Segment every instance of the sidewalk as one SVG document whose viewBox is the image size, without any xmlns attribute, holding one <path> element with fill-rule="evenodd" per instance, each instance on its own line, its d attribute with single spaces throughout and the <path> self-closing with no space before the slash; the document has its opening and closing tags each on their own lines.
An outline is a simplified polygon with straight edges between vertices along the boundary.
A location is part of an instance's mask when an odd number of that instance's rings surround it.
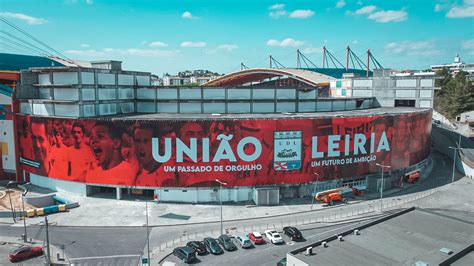
<svg viewBox="0 0 474 266">
<path fill-rule="evenodd" d="M 64 192 L 55 192 L 58 196 L 67 198 L 80 203 L 80 207 L 72 209 L 67 212 L 54 214 L 48 216 L 50 223 L 57 226 L 141 226 L 145 224 L 146 203 L 142 201 L 116 200 L 105 198 L 86 197 Z M 212 204 L 185 204 L 148 202 L 149 226 L 172 226 L 184 224 L 220 223 L 220 205 Z M 337 208 L 342 205 L 329 207 L 316 201 L 311 209 L 311 197 L 283 200 L 279 206 L 261 206 L 224 203 L 222 208 L 224 221 L 230 221 L 256 219 L 271 217 L 286 216 L 302 213 L 319 211 L 324 209 Z M 432 159 L 430 159 L 427 167 L 423 172 L 420 182 L 414 186 L 409 184 L 404 188 L 396 188 L 383 193 L 386 197 L 404 190 L 409 191 L 410 187 L 422 185 L 432 171 L 433 165 Z M 369 192 L 361 197 L 356 197 L 350 193 L 346 195 L 350 204 L 379 198 L 379 192 Z M 27 218 L 27 223 L 31 225 L 43 223 L 44 217 Z M 12 223 L 12 218 L 0 217 L 0 223 Z"/>
</svg>

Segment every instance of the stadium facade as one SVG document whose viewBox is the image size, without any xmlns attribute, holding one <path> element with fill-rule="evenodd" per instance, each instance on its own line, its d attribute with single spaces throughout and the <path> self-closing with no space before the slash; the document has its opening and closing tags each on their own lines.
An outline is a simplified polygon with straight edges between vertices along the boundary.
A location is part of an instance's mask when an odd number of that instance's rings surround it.
<svg viewBox="0 0 474 266">
<path fill-rule="evenodd" d="M 228 74 L 198 87 L 157 87 L 151 85 L 150 73 L 121 70 L 120 64 L 114 61 L 99 68 L 77 67 L 72 66 L 32 68 L 21 72 L 21 84 L 17 91 L 19 110 L 14 119 L 18 148 L 17 160 L 18 178 L 28 180 L 39 186 L 87 195 L 105 191 L 115 192 L 119 200 L 124 194 L 143 193 L 156 196 L 163 201 L 186 202 L 219 202 L 219 182 L 225 183 L 222 200 L 235 202 L 253 200 L 261 204 L 276 203 L 278 199 L 312 195 L 315 191 L 337 187 L 348 184 L 375 189 L 379 186 L 381 169 L 375 163 L 391 166 L 391 176 L 398 176 L 413 170 L 422 170 L 429 155 L 431 126 L 431 109 L 435 87 L 432 73 L 398 76 L 386 70 L 374 73 L 373 77 L 361 78 L 348 73 L 338 78 L 309 69 L 249 69 Z"/>
</svg>

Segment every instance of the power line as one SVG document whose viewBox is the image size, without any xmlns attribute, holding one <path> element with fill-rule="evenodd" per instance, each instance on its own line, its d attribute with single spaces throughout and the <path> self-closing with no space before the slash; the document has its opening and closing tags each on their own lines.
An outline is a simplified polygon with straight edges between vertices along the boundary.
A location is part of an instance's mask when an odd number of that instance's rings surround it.
<svg viewBox="0 0 474 266">
<path fill-rule="evenodd" d="M 0 16 L 0 20 L 4 22 L 6 24 L 20 32 L 42 45 L 50 50 L 55 52 L 58 55 L 70 61 L 72 61 L 72 60 L 56 50 L 43 42 L 15 25 L 4 18 L 1 18 Z"/>
<path fill-rule="evenodd" d="M 47 51 L 33 44 L 29 43 L 29 42 L 22 39 L 12 34 L 2 30 L 0 30 L 0 33 L 2 33 L 11 37 L 17 40 L 34 48 L 35 49 L 42 51 L 45 55 L 49 55 L 50 53 Z"/>
<path fill-rule="evenodd" d="M 0 45 L 4 46 L 10 50 L 10 51 L 15 52 L 15 53 L 19 51 L 23 53 L 29 54 L 33 54 L 35 55 L 37 54 L 33 53 L 32 52 L 22 48 L 16 47 L 13 46 L 6 43 L 2 43 L 4 42 L 0 43 Z"/>
<path fill-rule="evenodd" d="M 23 47 L 25 49 L 32 51 L 34 51 L 34 54 L 43 55 L 42 51 L 34 49 L 15 41 L 3 36 L 0 36 L 0 38 L 5 40 L 16 45 Z"/>
</svg>

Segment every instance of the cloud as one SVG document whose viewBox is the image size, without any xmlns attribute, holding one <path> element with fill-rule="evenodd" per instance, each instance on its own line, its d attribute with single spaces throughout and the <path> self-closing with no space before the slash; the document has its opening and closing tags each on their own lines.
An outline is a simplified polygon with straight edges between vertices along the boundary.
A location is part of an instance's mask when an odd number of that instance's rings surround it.
<svg viewBox="0 0 474 266">
<path fill-rule="evenodd" d="M 451 8 L 446 15 L 446 17 L 451 18 L 463 18 L 474 17 L 474 6 L 455 6 Z"/>
<path fill-rule="evenodd" d="M 304 19 L 308 18 L 314 15 L 315 13 L 314 11 L 307 9 L 309 10 L 294 10 L 294 11 L 290 13 L 289 17 L 291 18 Z"/>
<path fill-rule="evenodd" d="M 220 51 L 227 52 L 231 52 L 239 48 L 239 46 L 234 44 L 220 44 L 222 45 L 218 45 L 215 49 L 207 49 L 204 51 L 205 53 L 211 55 L 209 54 L 214 54 Z"/>
<path fill-rule="evenodd" d="M 273 18 L 277 19 L 281 17 L 286 15 L 288 13 L 284 10 L 276 10 L 278 11 L 273 11 L 269 12 L 269 16 Z"/>
<path fill-rule="evenodd" d="M 195 19 L 198 18 L 191 13 L 192 12 L 187 11 L 186 11 L 182 13 L 181 17 L 185 19 Z"/>
<path fill-rule="evenodd" d="M 388 43 L 385 47 L 385 51 L 390 54 L 401 55 L 421 56 L 423 57 L 438 56 L 443 53 L 435 47 L 435 43 L 431 40 L 425 41 L 413 41 L 407 40 L 400 42 L 394 42 Z"/>
<path fill-rule="evenodd" d="M 269 15 L 271 17 L 277 19 L 281 17 L 286 15 L 287 13 L 284 9 L 285 5 L 283 4 L 275 4 L 267 8 L 270 10 Z"/>
<path fill-rule="evenodd" d="M 179 53 L 179 50 L 169 50 L 149 49 L 129 48 L 125 49 L 115 48 L 105 48 L 101 50 L 88 49 L 90 50 L 69 50 L 65 51 L 66 54 L 70 54 L 72 55 L 92 58 L 95 57 L 118 56 L 128 56 L 151 57 L 168 57 L 173 56 Z"/>
<path fill-rule="evenodd" d="M 397 11 L 393 10 L 389 10 L 385 11 L 383 10 L 370 14 L 367 19 L 375 20 L 375 21 L 380 23 L 397 22 L 405 21 L 408 17 L 408 13 L 406 11 L 402 10 Z"/>
<path fill-rule="evenodd" d="M 383 10 L 379 9 L 374 5 L 369 5 L 361 8 L 353 12 L 349 11 L 344 12 L 347 15 L 367 15 L 367 18 L 375 21 L 379 23 L 398 22 L 405 21 L 408 17 L 408 13 L 402 9 L 400 10 Z"/>
<path fill-rule="evenodd" d="M 305 54 L 309 54 L 320 53 L 318 54 L 322 53 L 322 47 L 308 47 L 306 48 L 305 48 L 301 51 Z"/>
<path fill-rule="evenodd" d="M 0 17 L 7 18 L 11 18 L 20 20 L 30 25 L 37 25 L 46 24 L 48 21 L 44 19 L 40 18 L 37 18 L 20 13 L 2 12 L 0 12 Z"/>
<path fill-rule="evenodd" d="M 158 41 L 154 41 L 156 42 L 152 42 L 147 46 L 152 47 L 167 47 L 168 45 L 166 43 Z"/>
<path fill-rule="evenodd" d="M 336 5 L 336 8 L 341 8 L 345 6 L 346 4 L 344 0 L 339 0 Z"/>
<path fill-rule="evenodd" d="M 304 43 L 303 41 L 295 40 L 291 38 L 286 38 L 285 40 L 279 41 L 274 39 L 270 39 L 267 41 L 267 45 L 270 46 L 290 47 L 297 47 L 303 45 Z"/>
<path fill-rule="evenodd" d="M 435 4 L 434 11 L 437 12 L 441 11 L 442 9 L 442 8 L 441 4 L 437 3 L 439 4 Z"/>
<path fill-rule="evenodd" d="M 270 5 L 269 10 L 279 10 L 284 9 L 285 5 L 286 4 L 275 4 L 271 6 Z"/>
<path fill-rule="evenodd" d="M 230 51 L 228 52 L 235 50 L 239 48 L 239 46 L 234 44 L 222 44 L 217 47 L 217 49 L 221 50 Z"/>
<path fill-rule="evenodd" d="M 376 6 L 372 5 L 368 5 L 370 6 L 365 6 L 355 11 L 355 14 L 359 15 L 364 14 L 369 14 L 373 12 L 376 8 Z"/>
<path fill-rule="evenodd" d="M 181 43 L 181 47 L 205 47 L 207 44 L 204 42 L 196 42 L 186 41 Z"/>
<path fill-rule="evenodd" d="M 284 10 L 285 6 L 284 4 L 275 4 L 267 8 L 270 10 L 269 15 L 271 17 L 275 19 L 277 19 L 281 17 L 286 16 L 288 13 L 285 9 Z M 289 16 L 290 18 L 303 19 L 313 16 L 315 13 L 314 11 L 307 9 L 309 10 L 295 10 L 289 13 Z"/>
<path fill-rule="evenodd" d="M 92 45 L 87 44 L 83 43 L 85 44 L 81 44 L 81 47 L 86 48 L 88 48 Z"/>
<path fill-rule="evenodd" d="M 474 39 L 472 39 L 470 40 L 464 41 L 462 44 L 462 48 L 466 50 L 467 50 L 469 55 L 474 55 Z"/>
</svg>

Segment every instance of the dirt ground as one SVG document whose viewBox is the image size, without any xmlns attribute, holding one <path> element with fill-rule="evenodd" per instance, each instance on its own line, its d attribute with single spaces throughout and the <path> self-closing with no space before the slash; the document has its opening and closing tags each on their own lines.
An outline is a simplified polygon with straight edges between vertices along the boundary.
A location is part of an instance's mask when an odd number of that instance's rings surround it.
<svg viewBox="0 0 474 266">
<path fill-rule="evenodd" d="M 23 209 L 22 204 L 22 191 L 12 189 L 8 189 L 6 190 L 0 190 L 0 211 L 9 210 L 11 210 L 11 206 L 12 204 L 14 209 L 19 211 Z M 25 208 L 26 210 L 35 208 L 35 206 L 28 204 L 25 201 Z M 10 197 L 11 199 L 11 205 L 10 203 Z"/>
</svg>

